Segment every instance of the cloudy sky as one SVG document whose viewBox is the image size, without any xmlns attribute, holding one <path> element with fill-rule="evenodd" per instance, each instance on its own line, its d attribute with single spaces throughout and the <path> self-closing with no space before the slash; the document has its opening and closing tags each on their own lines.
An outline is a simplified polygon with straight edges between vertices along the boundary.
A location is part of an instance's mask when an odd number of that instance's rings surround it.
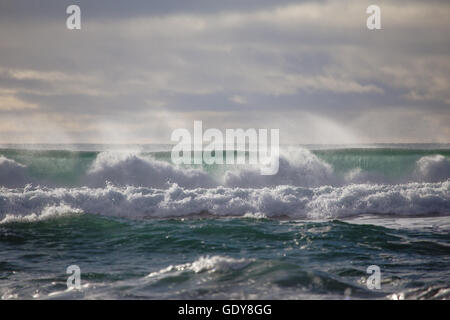
<svg viewBox="0 0 450 320">
<path fill-rule="evenodd" d="M 192 128 L 194 120 L 202 120 L 205 127 L 224 128 L 280 128 L 280 143 L 450 142 L 450 1 L 331 0 L 325 1 L 255 0 L 62 1 L 0 0 L 0 143 L 166 143 L 175 128 Z M 381 7 L 382 30 L 371 31 L 366 28 L 366 7 L 374 3 Z M 66 9 L 72 3 L 81 7 L 81 30 L 68 30 Z"/>
</svg>

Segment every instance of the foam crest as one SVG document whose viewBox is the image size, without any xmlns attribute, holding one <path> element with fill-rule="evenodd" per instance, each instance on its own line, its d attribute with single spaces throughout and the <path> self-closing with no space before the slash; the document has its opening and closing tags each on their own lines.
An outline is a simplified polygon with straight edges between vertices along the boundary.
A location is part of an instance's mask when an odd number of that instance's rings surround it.
<svg viewBox="0 0 450 320">
<path fill-rule="evenodd" d="M 326 184 L 337 184 L 338 180 L 334 174 L 331 166 L 325 162 L 321 160 L 309 150 L 301 148 L 290 148 L 281 152 L 279 163 L 279 170 L 277 174 L 269 176 L 264 176 L 260 174 L 259 168 L 246 168 L 238 170 L 225 172 L 224 181 L 224 185 L 231 187 L 268 187 L 280 185 L 286 185 L 310 187 L 318 186 Z"/>
<path fill-rule="evenodd" d="M 0 224 L 6 223 L 17 222 L 34 222 L 39 221 L 65 216 L 69 214 L 81 214 L 84 212 L 79 209 L 75 209 L 65 204 L 58 205 L 48 206 L 42 209 L 41 213 L 33 213 L 25 215 L 6 214 L 2 220 L 0 220 Z"/>
<path fill-rule="evenodd" d="M 167 189 L 174 183 L 183 188 L 215 188 L 220 185 L 232 188 L 259 188 L 272 187 L 284 185 L 305 187 L 336 186 L 342 186 L 354 184 L 403 184 L 411 182 L 443 182 L 450 178 L 450 159 L 440 154 L 424 156 L 406 166 L 409 168 L 404 173 L 387 175 L 381 171 L 363 170 L 358 166 L 336 172 L 332 166 L 308 150 L 301 148 L 291 148 L 281 151 L 279 162 L 279 171 L 274 175 L 268 176 L 262 175 L 259 166 L 236 166 L 224 172 L 221 168 L 210 168 L 208 172 L 201 169 L 181 167 L 167 162 L 156 160 L 148 155 L 130 152 L 101 152 L 92 160 L 92 164 L 82 165 L 74 172 L 61 170 L 61 177 L 50 173 L 46 176 L 39 164 L 48 160 L 35 159 L 37 164 L 31 164 L 29 170 L 26 166 L 0 155 L 0 186 L 11 188 L 21 188 L 28 184 L 36 184 L 49 187 L 76 187 L 85 186 L 93 188 L 105 187 L 108 183 L 117 186 L 128 186 Z M 70 167 L 74 163 L 68 162 L 62 162 Z M 39 176 L 31 176 L 31 172 L 38 173 Z M 341 166 L 346 167 L 344 159 Z M 46 163 L 47 168 L 54 165 Z M 352 165 L 357 164 L 352 160 Z M 56 165 L 61 166 L 57 161 Z"/>
<path fill-rule="evenodd" d="M 191 271 L 196 273 L 207 272 L 211 273 L 220 272 L 225 272 L 242 269 L 249 265 L 254 260 L 248 259 L 237 259 L 229 257 L 223 256 L 203 256 L 191 263 L 182 264 L 173 266 L 171 265 L 167 267 L 156 272 L 153 272 L 148 275 L 147 274 L 147 278 L 152 278 L 174 272 Z"/>
<path fill-rule="evenodd" d="M 339 218 L 369 214 L 417 215 L 434 213 L 443 214 L 450 214 L 450 196 L 449 198 L 450 181 L 436 183 L 413 183 L 397 185 L 373 185 L 369 184 L 351 185 L 339 187 L 325 186 L 314 188 L 309 188 L 290 186 L 279 186 L 272 188 L 231 188 L 223 187 L 187 189 L 174 184 L 169 189 L 158 189 L 142 187 L 121 187 L 109 185 L 105 188 L 50 188 L 30 187 L 22 189 L 12 189 L 0 188 L 0 218 L 4 218 L 7 214 L 18 216 L 44 212 L 46 207 L 66 205 L 72 210 L 80 210 L 84 212 L 112 216 L 135 218 L 159 218 L 182 217 L 207 213 L 213 216 L 264 216 L 269 218 L 286 217 L 296 219 Z"/>
<path fill-rule="evenodd" d="M 197 169 L 187 169 L 175 166 L 165 162 L 154 160 L 156 159 L 133 153 L 103 152 L 98 155 L 96 159 L 84 180 L 85 185 L 93 187 L 99 187 L 104 186 L 106 182 L 121 186 L 130 185 L 162 188 L 166 187 L 171 183 L 176 183 L 184 187 L 194 187 L 198 186 L 207 187 L 217 185 L 207 173 Z"/>
<path fill-rule="evenodd" d="M 422 181 L 435 182 L 444 180 L 450 178 L 450 160 L 443 156 L 438 154 L 438 155 L 429 156 L 425 156 L 419 159 L 416 164 L 415 176 Z"/>
</svg>

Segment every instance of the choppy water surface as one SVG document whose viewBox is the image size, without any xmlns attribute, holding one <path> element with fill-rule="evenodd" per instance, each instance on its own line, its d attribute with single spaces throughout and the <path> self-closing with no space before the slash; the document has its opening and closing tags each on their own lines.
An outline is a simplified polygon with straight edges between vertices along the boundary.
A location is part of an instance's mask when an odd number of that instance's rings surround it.
<svg viewBox="0 0 450 320">
<path fill-rule="evenodd" d="M 0 298 L 7 299 L 97 298 L 144 299 L 178 298 L 183 299 L 268 299 L 384 299 L 388 298 L 445 299 L 450 298 L 450 149 L 433 145 L 424 147 L 340 148 L 291 148 L 282 153 L 279 174 L 262 178 L 257 168 L 207 166 L 186 168 L 171 165 L 168 147 L 134 151 L 68 150 L 30 150 L 26 148 L 5 148 L 0 150 Z M 81 269 L 81 291 L 67 290 L 66 267 L 77 264 Z M 365 284 L 369 265 L 378 265 L 381 271 L 381 290 L 369 290 Z"/>
</svg>

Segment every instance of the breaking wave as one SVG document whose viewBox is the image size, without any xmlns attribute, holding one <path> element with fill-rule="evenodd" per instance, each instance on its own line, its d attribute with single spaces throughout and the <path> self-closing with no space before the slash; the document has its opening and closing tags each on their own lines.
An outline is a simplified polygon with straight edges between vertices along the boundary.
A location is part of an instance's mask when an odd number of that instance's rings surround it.
<svg viewBox="0 0 450 320">
<path fill-rule="evenodd" d="M 367 214 L 393 214 L 406 216 L 432 214 L 450 214 L 450 181 L 435 183 L 413 183 L 397 185 L 378 185 L 362 184 L 337 187 L 329 186 L 310 188 L 291 186 L 279 186 L 271 188 L 232 188 L 224 187 L 187 189 L 174 184 L 167 189 L 159 189 L 143 187 L 121 187 L 110 185 L 104 188 L 57 188 L 31 187 L 15 189 L 0 188 L 0 218 L 4 219 L 7 215 L 22 216 L 44 213 L 47 208 L 64 205 L 70 210 L 111 216 L 135 218 L 159 218 L 186 217 L 201 214 L 219 217 L 234 216 L 242 216 L 287 217 L 297 219 L 314 219 L 341 218 Z"/>
<path fill-rule="evenodd" d="M 17 222 L 33 222 L 45 220 L 69 215 L 70 214 L 81 214 L 84 212 L 79 209 L 75 209 L 65 204 L 59 205 L 51 205 L 44 208 L 38 213 L 32 213 L 24 215 L 7 214 L 0 220 L 0 224 L 6 223 Z"/>
<path fill-rule="evenodd" d="M 332 167 L 328 164 L 320 159 L 310 151 L 305 149 L 290 149 L 281 153 L 279 161 L 279 169 L 277 174 L 273 175 L 261 175 L 259 168 L 249 168 L 239 169 L 232 171 L 227 171 L 224 177 L 224 185 L 232 187 L 270 187 L 280 185 L 288 185 L 309 187 L 313 187 L 328 184 L 338 184 L 338 178 L 334 175 Z"/>
<path fill-rule="evenodd" d="M 132 153 L 120 153 L 102 152 L 97 157 L 83 181 L 86 186 L 97 187 L 102 187 L 108 182 L 118 186 L 124 186 L 128 185 L 161 188 L 167 187 L 172 183 L 176 183 L 183 187 L 194 187 L 198 186 L 209 187 L 216 185 L 212 178 L 206 173 L 198 169 L 187 169 L 175 166 L 165 162 L 156 160 L 152 158 Z"/>
<path fill-rule="evenodd" d="M 418 180 L 423 181 L 433 182 L 442 181 L 442 179 L 450 179 L 450 160 L 445 157 L 441 155 L 434 155 L 432 156 L 426 156 L 419 159 L 416 164 L 415 175 Z"/>
<path fill-rule="evenodd" d="M 32 180 L 28 175 L 26 168 L 26 166 L 16 162 L 16 161 L 12 160 L 0 155 L 0 186 L 9 187 L 13 188 L 23 186 L 28 183 L 32 181 Z"/>
<path fill-rule="evenodd" d="M 225 216 L 312 218 L 336 218 L 367 214 L 394 214 L 401 215 L 450 214 L 449 186 L 450 182 L 450 162 L 448 157 L 438 154 L 431 154 L 415 158 L 408 176 L 388 177 L 383 173 L 363 170 L 359 167 L 353 167 L 341 174 L 331 165 L 309 150 L 298 148 L 282 152 L 279 164 L 279 172 L 272 176 L 262 176 L 258 167 L 228 167 L 219 174 L 211 174 L 211 168 L 187 168 L 174 165 L 167 161 L 157 160 L 152 156 L 143 154 L 102 152 L 94 155 L 86 170 L 80 173 L 76 184 L 56 184 L 30 174 L 33 170 L 16 160 L 0 156 L 0 220 L 4 222 L 15 221 L 34 221 L 63 215 L 67 212 L 72 213 L 84 212 L 112 216 L 138 218 L 162 218 L 198 215 Z"/>
<path fill-rule="evenodd" d="M 150 273 L 146 278 L 153 278 L 161 276 L 168 274 L 179 272 L 190 271 L 195 273 L 206 272 L 212 273 L 219 272 L 224 272 L 243 269 L 254 261 L 250 259 L 237 259 L 229 257 L 223 256 L 203 256 L 191 263 L 187 263 L 178 265 L 171 265 L 165 268 L 155 272 Z"/>
<path fill-rule="evenodd" d="M 65 175 L 79 176 L 63 184 L 50 179 L 57 174 L 53 173 L 47 178 L 41 171 L 38 176 L 33 176 L 27 166 L 15 160 L 0 155 L 0 186 L 11 188 L 24 187 L 29 184 L 51 187 L 80 187 L 85 186 L 93 188 L 104 187 L 108 183 L 118 186 L 125 186 L 146 187 L 168 189 L 173 183 L 186 188 L 215 188 L 219 186 L 238 188 L 256 188 L 271 187 L 283 185 L 307 187 L 316 187 L 328 185 L 335 186 L 343 186 L 353 184 L 403 184 L 413 182 L 442 182 L 450 179 L 450 160 L 445 156 L 438 154 L 426 155 L 418 158 L 412 164 L 411 170 L 402 175 L 390 176 L 380 171 L 365 170 L 358 166 L 349 167 L 345 172 L 340 172 L 330 164 L 307 149 L 298 148 L 282 151 L 279 160 L 279 169 L 277 174 L 268 176 L 261 175 L 260 168 L 256 166 L 225 166 L 218 168 L 198 168 L 175 166 L 168 161 L 156 160 L 152 155 L 133 153 L 107 152 L 98 153 L 84 171 L 75 166 L 75 172 Z M 52 167 L 51 163 L 45 165 L 45 171 Z"/>
</svg>

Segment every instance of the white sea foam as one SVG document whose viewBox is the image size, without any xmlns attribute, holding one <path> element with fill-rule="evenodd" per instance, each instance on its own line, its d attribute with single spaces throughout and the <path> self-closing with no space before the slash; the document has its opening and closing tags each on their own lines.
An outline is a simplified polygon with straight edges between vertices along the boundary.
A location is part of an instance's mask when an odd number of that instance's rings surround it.
<svg viewBox="0 0 450 320">
<path fill-rule="evenodd" d="M 52 188 L 30 187 L 23 189 L 12 189 L 0 188 L 0 218 L 4 219 L 7 215 L 22 216 L 44 213 L 47 207 L 66 205 L 69 210 L 74 210 L 103 215 L 136 218 L 155 218 L 182 217 L 207 212 L 214 216 L 245 216 L 250 214 L 271 217 L 286 216 L 292 218 L 336 218 L 374 213 L 404 215 L 415 215 L 435 213 L 450 214 L 450 181 L 436 183 L 413 183 L 397 185 L 378 185 L 362 184 L 337 187 L 325 186 L 314 188 L 307 188 L 291 186 L 280 186 L 269 188 L 228 188 L 224 187 L 187 189 L 174 184 L 169 189 L 158 189 L 142 187 L 120 187 L 109 185 L 104 188 Z"/>
<path fill-rule="evenodd" d="M 0 224 L 6 223 L 17 222 L 32 222 L 39 221 L 68 215 L 69 214 L 81 214 L 84 212 L 80 209 L 75 209 L 65 204 L 58 205 L 50 205 L 42 209 L 40 213 L 32 213 L 24 215 L 7 214 L 0 220 Z"/>
<path fill-rule="evenodd" d="M 233 270 L 237 270 L 242 269 L 249 265 L 253 260 L 249 259 L 237 259 L 229 257 L 221 256 L 203 256 L 191 263 L 182 264 L 178 265 L 171 265 L 165 268 L 155 272 L 150 273 L 146 278 L 153 278 L 170 273 L 174 272 L 191 271 L 196 273 L 207 272 L 211 273 L 220 272 L 225 272 Z"/>
<path fill-rule="evenodd" d="M 224 185 L 232 187 L 268 187 L 280 185 L 286 185 L 310 187 L 318 186 L 326 184 L 330 184 L 334 185 L 338 183 L 338 179 L 334 174 L 331 166 L 306 149 L 298 148 L 294 149 L 290 148 L 281 152 L 279 164 L 279 170 L 277 174 L 269 176 L 264 176 L 260 174 L 259 168 L 245 168 L 226 172 L 224 179 Z"/>
<path fill-rule="evenodd" d="M 320 159 L 307 149 L 298 148 L 281 151 L 278 174 L 270 176 L 262 176 L 258 167 L 236 167 L 225 172 L 222 177 L 213 177 L 204 170 L 191 168 L 185 168 L 162 161 L 156 160 L 149 156 L 131 152 L 100 152 L 86 173 L 81 173 L 80 181 L 76 186 L 85 186 L 93 188 L 103 187 L 108 183 L 118 186 L 150 187 L 164 189 L 170 188 L 173 183 L 186 188 L 217 188 L 218 186 L 244 188 L 260 188 L 284 185 L 308 187 L 316 187 L 328 185 L 335 186 L 343 186 L 353 184 L 402 184 L 410 182 L 434 182 L 445 181 L 450 178 L 450 160 L 442 155 L 424 156 L 417 161 L 414 170 L 408 175 L 400 177 L 387 177 L 380 173 L 365 171 L 357 167 L 350 170 L 343 176 L 335 173 L 332 166 Z M 22 187 L 30 183 L 50 187 L 57 185 L 47 180 L 39 180 L 29 176 L 27 167 L 13 160 L 0 156 L 0 186 L 11 188 Z"/>
<path fill-rule="evenodd" d="M 338 180 L 333 173 L 332 167 L 318 158 L 307 149 L 289 149 L 281 154 L 279 170 L 276 175 L 264 176 L 260 174 L 260 168 L 256 166 L 250 167 L 238 167 L 234 170 L 227 170 L 222 179 L 215 180 L 205 172 L 199 169 L 189 169 L 180 167 L 139 154 L 133 153 L 117 153 L 103 152 L 99 154 L 83 181 L 84 186 L 99 187 L 104 186 L 107 181 L 118 186 L 124 186 L 128 185 L 161 188 L 165 188 L 176 182 L 180 187 L 215 187 L 219 185 L 230 187 L 267 187 L 279 185 L 287 185 L 311 187 L 326 184 L 337 184 Z"/>
<path fill-rule="evenodd" d="M 239 167 L 226 171 L 221 179 L 214 179 L 203 170 L 184 168 L 177 166 L 142 155 L 134 153 L 117 153 L 104 152 L 100 153 L 83 180 L 84 185 L 92 187 L 104 186 L 107 181 L 119 186 L 124 186 L 128 185 L 161 188 L 168 188 L 173 182 L 182 187 L 195 188 L 195 187 L 212 188 L 219 186 L 247 188 L 260 188 L 284 185 L 308 187 L 317 187 L 327 185 L 337 186 L 366 183 L 375 184 L 389 184 L 413 182 L 435 182 L 444 181 L 450 178 L 450 160 L 441 155 L 425 156 L 417 160 L 415 170 L 410 175 L 398 178 L 386 177 L 380 173 L 363 171 L 360 167 L 352 169 L 343 177 L 336 175 L 331 165 L 320 159 L 309 150 L 301 148 L 290 148 L 281 151 L 279 163 L 279 170 L 277 174 L 269 176 L 260 175 L 260 168 L 256 166 Z"/>
<path fill-rule="evenodd" d="M 52 216 L 59 216 L 61 212 L 85 212 L 106 215 L 136 218 L 153 218 L 182 217 L 206 212 L 214 216 L 274 217 L 286 216 L 292 218 L 332 218 L 375 213 L 405 215 L 437 213 L 450 214 L 449 179 L 449 163 L 449 159 L 439 155 L 422 157 L 417 162 L 413 182 L 394 184 L 383 184 L 379 176 L 375 177 L 356 169 L 344 178 L 338 179 L 330 166 L 305 149 L 298 149 L 281 154 L 279 174 L 272 176 L 261 176 L 258 169 L 247 168 L 226 173 L 222 182 L 215 181 L 204 171 L 197 169 L 185 169 L 138 154 L 100 153 L 84 178 L 83 187 L 64 187 L 57 188 L 49 186 L 27 185 L 26 167 L 5 157 L 0 157 L 0 218 L 4 222 L 20 219 L 24 221 L 33 221 Z"/>
<path fill-rule="evenodd" d="M 134 153 L 102 152 L 97 157 L 91 168 L 84 179 L 85 185 L 95 187 L 102 187 L 108 182 L 121 186 L 129 185 L 164 188 L 174 182 L 184 187 L 194 187 L 199 186 L 206 187 L 215 186 L 216 184 L 210 176 L 202 170 L 196 169 L 187 169 L 175 166 L 168 163 L 156 160 L 155 159 Z"/>
<path fill-rule="evenodd" d="M 450 179 L 450 160 L 445 157 L 441 155 L 434 155 L 432 156 L 425 156 L 419 159 L 416 164 L 415 177 L 420 181 L 425 181 L 432 182 L 441 181 L 444 179 Z"/>
</svg>

